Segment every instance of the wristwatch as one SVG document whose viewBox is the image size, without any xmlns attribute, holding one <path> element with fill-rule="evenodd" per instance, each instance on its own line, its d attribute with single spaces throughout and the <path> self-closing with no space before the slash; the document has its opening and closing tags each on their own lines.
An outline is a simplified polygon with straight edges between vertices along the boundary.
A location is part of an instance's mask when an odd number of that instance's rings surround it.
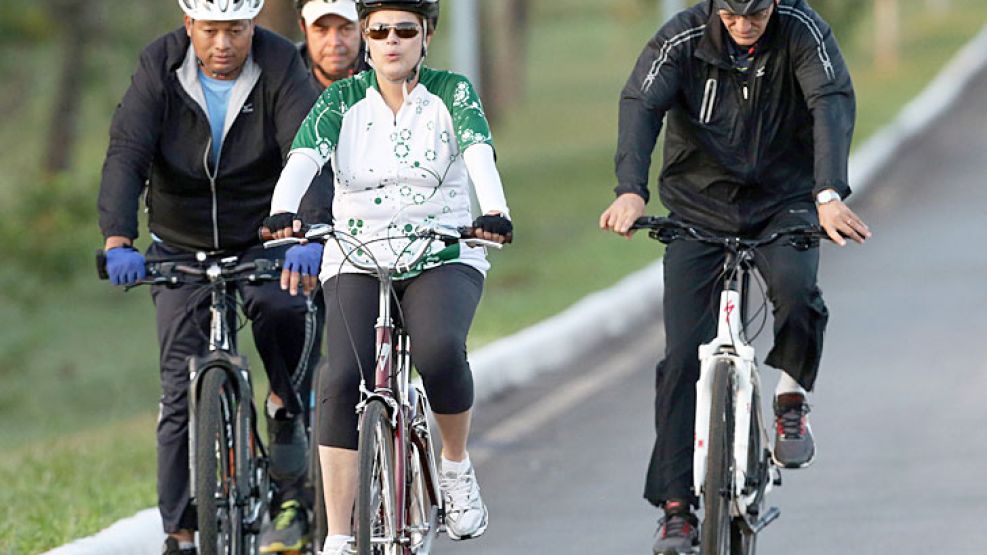
<svg viewBox="0 0 987 555">
<path fill-rule="evenodd" d="M 835 190 L 831 189 L 826 189 L 816 194 L 815 201 L 817 205 L 821 205 L 826 204 L 835 200 L 841 200 L 841 196 Z"/>
</svg>

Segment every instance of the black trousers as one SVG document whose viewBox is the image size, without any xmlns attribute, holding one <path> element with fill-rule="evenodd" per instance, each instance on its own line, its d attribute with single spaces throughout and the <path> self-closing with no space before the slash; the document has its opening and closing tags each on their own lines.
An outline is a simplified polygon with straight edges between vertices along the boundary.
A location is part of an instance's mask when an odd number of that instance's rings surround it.
<svg viewBox="0 0 987 555">
<path fill-rule="evenodd" d="M 154 285 L 150 294 L 155 305 L 160 353 L 160 377 L 162 390 L 157 431 L 159 509 L 166 534 L 196 527 L 195 515 L 190 506 L 188 434 L 188 358 L 203 354 L 208 350 L 209 312 L 210 295 L 199 286 L 184 286 L 172 289 Z M 318 332 L 314 304 L 307 303 L 304 296 L 293 297 L 281 290 L 277 282 L 258 285 L 242 285 L 236 291 L 242 300 L 244 313 L 251 320 L 253 336 L 273 392 L 284 400 L 289 411 L 296 415 L 308 410 L 311 381 L 311 363 L 318 355 Z M 259 246 L 236 254 L 244 261 L 260 258 L 283 258 L 284 250 L 266 250 Z M 160 243 L 153 243 L 146 253 L 150 257 L 177 256 L 184 252 Z M 300 358 L 306 353 L 310 354 L 304 362 Z"/>
<path fill-rule="evenodd" d="M 656 368 L 655 419 L 656 439 L 648 471 L 644 497 L 657 507 L 669 499 L 689 500 L 696 506 L 699 500 L 692 491 L 693 445 L 696 397 L 695 385 L 699 376 L 698 346 L 715 338 L 719 296 L 723 284 L 721 274 L 725 256 L 721 248 L 692 241 L 679 240 L 668 245 L 664 259 L 664 319 L 666 339 L 665 357 Z M 817 284 L 819 257 L 818 248 L 800 252 L 781 241 L 759 250 L 756 262 L 759 272 L 765 279 L 774 317 L 774 346 L 765 360 L 766 364 L 785 371 L 809 391 L 813 388 L 820 359 L 828 313 Z M 811 203 L 790 207 L 778 213 L 759 234 L 794 225 L 818 223 L 816 209 Z"/>
<path fill-rule="evenodd" d="M 452 263 L 430 269 L 413 278 L 394 283 L 405 328 L 411 339 L 413 363 L 421 376 L 432 410 L 439 414 L 457 414 L 472 408 L 474 395 L 472 374 L 467 359 L 466 338 L 482 293 L 483 277 L 477 270 L 464 264 Z M 359 387 L 361 366 L 368 389 L 373 389 L 375 354 L 375 323 L 378 315 L 379 285 L 377 277 L 363 274 L 339 274 L 324 283 L 327 317 L 328 364 L 320 377 L 319 408 L 319 444 L 356 450 L 358 441 L 356 406 L 360 400 Z"/>
</svg>

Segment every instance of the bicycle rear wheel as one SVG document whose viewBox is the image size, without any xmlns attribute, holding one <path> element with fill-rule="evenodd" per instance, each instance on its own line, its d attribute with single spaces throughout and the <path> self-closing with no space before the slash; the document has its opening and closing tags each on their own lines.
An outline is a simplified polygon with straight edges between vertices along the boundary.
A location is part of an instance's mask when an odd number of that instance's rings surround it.
<svg viewBox="0 0 987 555">
<path fill-rule="evenodd" d="M 733 373 L 733 365 L 726 361 L 720 361 L 713 367 L 714 374 L 708 442 L 709 448 L 703 494 L 704 518 L 702 526 L 701 551 L 703 555 L 729 555 L 731 547 L 731 524 L 730 507 L 732 495 L 734 418 L 732 377 Z"/>
<path fill-rule="evenodd" d="M 358 450 L 358 480 L 355 534 L 358 555 L 387 555 L 397 553 L 395 482 L 394 484 L 394 436 L 386 405 L 380 400 L 372 400 L 366 405 L 361 422 Z"/>
<path fill-rule="evenodd" d="M 235 428 L 236 400 L 225 372 L 220 368 L 206 368 L 200 389 L 196 422 L 196 503 L 199 532 L 199 554 L 204 555 L 239 555 L 242 535 L 242 523 L 236 501 L 236 487 Z"/>
</svg>

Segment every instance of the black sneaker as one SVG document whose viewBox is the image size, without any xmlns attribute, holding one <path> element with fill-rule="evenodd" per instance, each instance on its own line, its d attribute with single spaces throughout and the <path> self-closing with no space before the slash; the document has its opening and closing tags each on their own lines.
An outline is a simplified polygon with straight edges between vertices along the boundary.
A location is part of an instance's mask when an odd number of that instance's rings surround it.
<svg viewBox="0 0 987 555">
<path fill-rule="evenodd" d="M 698 519 L 691 511 L 688 503 L 683 501 L 667 501 L 664 510 L 665 514 L 659 521 L 659 527 L 657 533 L 657 539 L 653 547 L 654 555 L 681 555 L 698 553 L 699 540 Z"/>
<path fill-rule="evenodd" d="M 184 549 L 180 548 L 178 540 L 172 536 L 168 536 L 162 548 L 162 555 L 197 555 L 197 551 L 195 547 L 186 548 Z"/>
<path fill-rule="evenodd" d="M 308 460 L 308 442 L 302 415 L 290 415 L 283 408 L 278 410 L 274 416 L 267 414 L 268 440 L 270 463 L 270 473 L 275 482 L 282 482 L 296 480 L 304 474 Z"/>
<path fill-rule="evenodd" d="M 776 464 L 785 468 L 802 468 L 811 464 L 815 455 L 814 442 L 808 418 L 810 408 L 803 394 L 797 393 L 786 393 L 776 396 L 774 403 L 774 409 L 776 417 L 775 428 L 776 434 L 773 455 Z"/>
</svg>

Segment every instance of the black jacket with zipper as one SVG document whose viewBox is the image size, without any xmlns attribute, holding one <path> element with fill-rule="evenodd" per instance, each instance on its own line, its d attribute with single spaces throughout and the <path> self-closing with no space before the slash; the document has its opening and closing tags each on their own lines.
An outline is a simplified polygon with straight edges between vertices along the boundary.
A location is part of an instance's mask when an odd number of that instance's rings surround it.
<svg viewBox="0 0 987 555">
<path fill-rule="evenodd" d="M 131 83 L 113 117 L 99 196 L 100 227 L 104 236 L 118 235 L 133 238 L 138 236 L 137 210 L 140 196 L 146 184 L 150 231 L 168 245 L 190 250 L 235 250 L 258 244 L 257 229 L 269 212 L 272 193 L 296 131 L 318 96 L 308 81 L 308 74 L 292 43 L 276 34 L 256 26 L 248 64 L 254 63 L 260 74 L 242 103 L 231 99 L 228 109 L 237 111 L 223 138 L 218 163 L 210 161 L 211 129 L 204 107 L 188 88 L 200 86 L 196 77 L 184 85 L 178 75 L 189 70 L 190 42 L 183 27 L 154 41 L 143 51 Z M 318 199 L 304 203 L 310 208 L 305 221 L 327 221 L 331 194 L 326 177 L 318 177 L 308 192 Z"/>
<path fill-rule="evenodd" d="M 667 125 L 659 192 L 662 203 L 676 216 L 721 231 L 743 233 L 757 230 L 777 211 L 795 202 L 812 202 L 814 193 L 832 187 L 844 198 L 849 195 L 847 164 L 855 116 L 855 101 L 852 82 L 831 29 L 803 0 L 781 0 L 756 48 L 753 64 L 746 75 L 734 69 L 730 56 L 731 40 L 709 0 L 680 13 L 661 28 L 644 49 L 621 95 L 618 144 L 616 156 L 617 193 L 635 193 L 649 200 L 647 186 L 651 155 L 666 114 Z"/>
</svg>

